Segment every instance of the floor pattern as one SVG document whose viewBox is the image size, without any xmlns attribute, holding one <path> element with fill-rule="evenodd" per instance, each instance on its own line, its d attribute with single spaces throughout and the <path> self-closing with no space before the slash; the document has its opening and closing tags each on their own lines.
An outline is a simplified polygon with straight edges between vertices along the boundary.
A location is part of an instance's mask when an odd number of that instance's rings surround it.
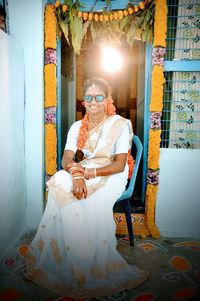
<svg viewBox="0 0 200 301">
<path fill-rule="evenodd" d="M 150 272 L 150 276 L 148 280 L 136 289 L 129 291 L 124 291 L 114 295 L 89 299 L 92 301 L 158 301 L 156 300 L 165 301 L 171 300 L 178 301 L 200 301 L 200 242 L 196 239 L 170 238 L 166 238 L 162 237 L 158 239 L 135 239 L 135 247 L 130 247 L 128 238 L 120 236 L 118 239 L 118 250 L 128 263 L 132 263 Z M 24 235 L 15 247 L 0 261 L 0 301 L 73 301 L 73 299 L 66 297 L 62 297 L 40 287 L 25 279 L 23 275 L 23 258 L 20 254 L 22 245 L 29 244 L 35 233 L 29 233 Z"/>
</svg>

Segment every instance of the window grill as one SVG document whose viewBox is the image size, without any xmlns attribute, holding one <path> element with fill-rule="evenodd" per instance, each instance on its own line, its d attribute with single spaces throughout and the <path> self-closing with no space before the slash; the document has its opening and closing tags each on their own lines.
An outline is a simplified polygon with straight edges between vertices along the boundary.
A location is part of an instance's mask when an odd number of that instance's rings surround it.
<svg viewBox="0 0 200 301">
<path fill-rule="evenodd" d="M 167 50 L 165 60 L 200 60 L 200 0 L 185 0 L 175 1 L 170 0 L 168 3 L 168 21 L 167 44 Z"/>
<path fill-rule="evenodd" d="M 168 3 L 168 23 L 167 42 L 164 69 L 165 69 L 165 80 L 163 105 L 162 120 L 162 136 L 161 147 L 166 148 L 187 148 L 189 149 L 200 148 L 200 63 L 200 0 L 195 0 L 191 1 L 185 0 L 170 0 Z"/>
<path fill-rule="evenodd" d="M 163 114 L 162 123 L 162 140 L 161 147 L 182 148 L 200 148 L 200 72 L 165 72 L 164 100 Z"/>
</svg>

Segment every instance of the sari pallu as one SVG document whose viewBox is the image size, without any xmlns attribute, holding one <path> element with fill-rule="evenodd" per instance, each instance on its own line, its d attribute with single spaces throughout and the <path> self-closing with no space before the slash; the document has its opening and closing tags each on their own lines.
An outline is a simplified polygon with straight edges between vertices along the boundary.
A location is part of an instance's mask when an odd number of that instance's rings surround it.
<svg viewBox="0 0 200 301">
<path fill-rule="evenodd" d="M 48 182 L 49 193 L 47 205 L 42 219 L 35 237 L 30 246 L 28 255 L 26 258 L 27 278 L 59 294 L 70 296 L 74 298 L 87 298 L 110 294 L 135 287 L 142 283 L 148 275 L 134 266 L 130 266 L 116 250 L 116 239 L 115 234 L 116 226 L 113 217 L 113 206 L 117 198 L 119 198 L 126 186 L 128 173 L 128 168 L 127 164 L 123 172 L 109 176 L 86 180 L 88 195 L 87 199 L 77 200 L 71 192 L 72 186 L 71 175 L 64 170 L 57 172 Z M 111 163 L 115 154 L 121 152 L 128 152 L 129 143 L 132 139 L 132 133 L 130 121 L 119 116 L 115 115 L 107 118 L 101 127 L 93 129 L 83 151 L 85 159 L 80 163 L 87 168 L 107 165 Z M 75 134 L 81 122 L 77 122 L 75 126 L 70 130 L 73 138 L 76 142 L 77 138 Z M 65 148 L 70 149 L 70 144 L 68 141 Z M 91 146 L 96 146 L 93 150 Z M 124 145 L 120 144 L 124 141 Z M 95 144 L 98 138 L 98 143 Z"/>
</svg>

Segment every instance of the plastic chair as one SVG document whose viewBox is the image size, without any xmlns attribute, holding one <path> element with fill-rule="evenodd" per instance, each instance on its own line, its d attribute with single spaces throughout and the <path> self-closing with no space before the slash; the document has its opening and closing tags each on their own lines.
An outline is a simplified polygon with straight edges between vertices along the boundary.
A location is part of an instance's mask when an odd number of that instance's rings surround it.
<svg viewBox="0 0 200 301">
<path fill-rule="evenodd" d="M 143 150 L 143 147 L 140 140 L 138 136 L 134 135 L 133 137 L 133 141 L 131 150 L 132 156 L 134 151 L 136 150 L 135 160 L 133 172 L 130 180 L 128 184 L 127 185 L 126 189 L 121 196 L 116 202 L 122 204 L 125 213 L 127 226 L 128 230 L 130 245 L 133 246 L 134 244 L 134 239 L 132 223 L 131 218 L 131 214 L 130 205 L 129 201 L 133 193 L 135 185 L 137 175 L 140 162 Z"/>
</svg>

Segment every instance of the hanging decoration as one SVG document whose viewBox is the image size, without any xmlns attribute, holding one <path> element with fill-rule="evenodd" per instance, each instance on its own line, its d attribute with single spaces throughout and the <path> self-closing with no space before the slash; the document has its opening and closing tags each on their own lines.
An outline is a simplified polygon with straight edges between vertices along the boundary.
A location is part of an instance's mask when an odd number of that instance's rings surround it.
<svg viewBox="0 0 200 301">
<path fill-rule="evenodd" d="M 134 40 L 137 39 L 144 41 L 151 42 L 153 35 L 153 15 L 154 5 L 152 0 L 141 1 L 138 5 L 133 5 L 129 3 L 128 7 L 123 10 L 109 10 L 105 9 L 101 12 L 95 12 L 91 11 L 89 12 L 81 11 L 81 1 L 64 1 L 66 4 L 61 4 L 59 0 L 55 1 L 55 12 L 58 22 L 59 31 L 63 33 L 67 41 L 72 44 L 75 53 L 79 55 L 83 39 L 86 35 L 89 28 L 93 42 L 101 40 L 103 42 L 108 42 L 121 43 L 121 38 L 126 37 L 127 43 L 131 46 L 133 46 Z"/>
<path fill-rule="evenodd" d="M 163 103 L 164 75 L 164 70 L 163 66 L 166 43 L 167 21 L 167 7 L 166 0 L 155 0 L 155 10 L 154 33 L 154 41 L 152 55 L 152 63 L 153 67 L 152 74 L 152 84 L 150 106 L 150 128 L 149 133 L 148 156 L 147 186 L 146 194 L 145 213 L 146 213 L 147 227 L 150 235 L 155 238 L 159 237 L 159 231 L 155 223 L 155 212 L 156 198 L 158 189 L 159 179 L 159 161 L 160 153 L 161 131 L 161 120 Z"/>
</svg>

